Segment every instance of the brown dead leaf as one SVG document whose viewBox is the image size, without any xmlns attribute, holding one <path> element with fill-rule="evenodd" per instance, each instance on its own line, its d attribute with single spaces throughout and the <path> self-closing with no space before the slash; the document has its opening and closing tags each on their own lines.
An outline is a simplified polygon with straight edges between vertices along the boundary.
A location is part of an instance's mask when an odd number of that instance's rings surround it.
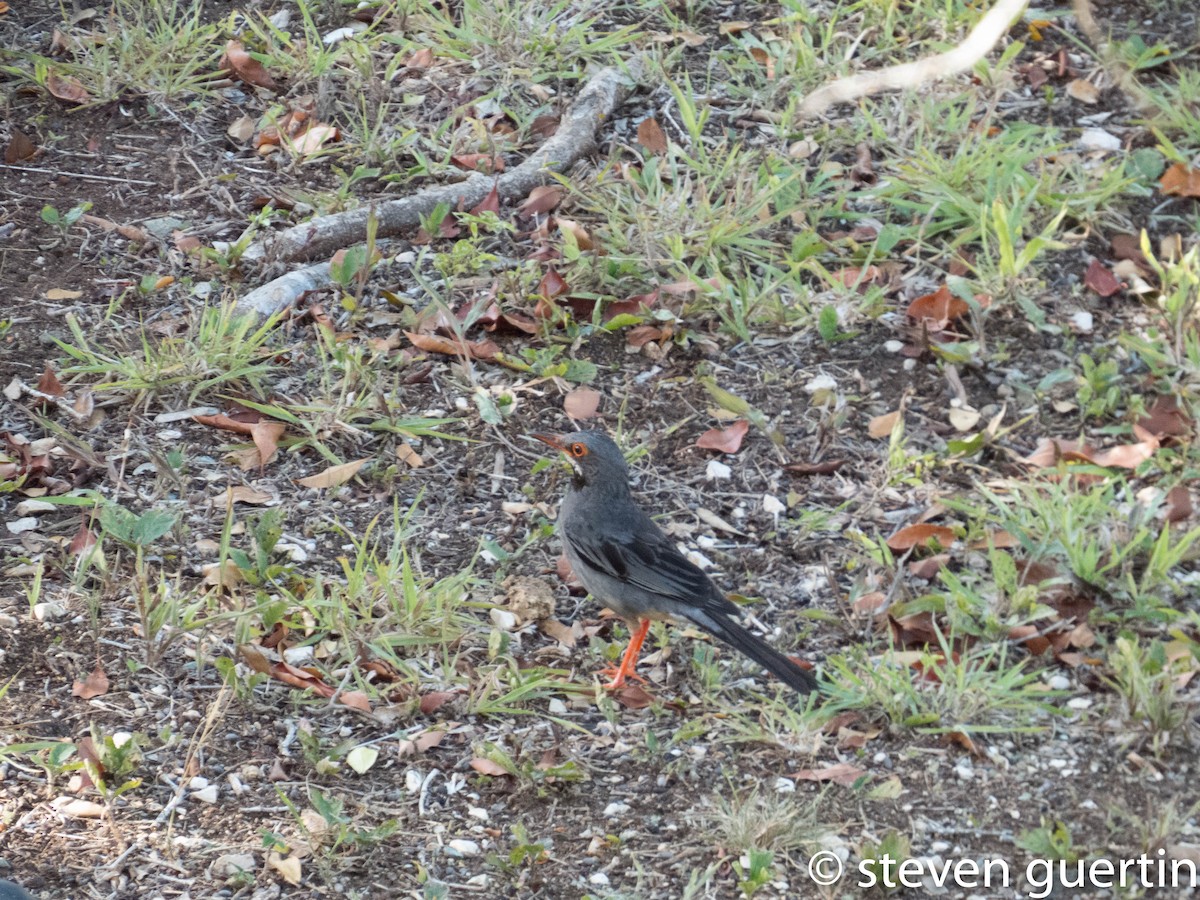
<svg viewBox="0 0 1200 900">
<path fill-rule="evenodd" d="M 653 696 L 640 686 L 631 682 L 627 683 L 613 693 L 614 699 L 623 706 L 630 709 L 645 709 L 653 703 Z"/>
<path fill-rule="evenodd" d="M 948 732 L 943 735 L 943 739 L 949 744 L 959 746 L 975 757 L 980 758 L 984 755 L 980 749 L 971 737 L 967 733 L 960 730 L 957 730 Z"/>
<path fill-rule="evenodd" d="M 404 463 L 410 468 L 419 468 L 423 466 L 424 462 L 421 456 L 405 441 L 401 441 L 395 448 L 395 454 L 398 460 Z"/>
<path fill-rule="evenodd" d="M 365 463 L 369 462 L 371 458 L 362 459 L 328 467 L 320 472 L 297 480 L 300 485 L 315 489 L 325 489 L 341 485 L 353 478 Z"/>
<path fill-rule="evenodd" d="M 251 426 L 251 434 L 258 456 L 260 468 L 266 466 L 273 458 L 278 450 L 278 442 L 286 430 L 286 425 L 281 422 L 263 420 Z"/>
<path fill-rule="evenodd" d="M 491 340 L 476 341 L 405 331 L 405 335 L 414 346 L 423 351 L 468 358 L 484 361 L 492 361 L 500 351 L 499 346 Z"/>
<path fill-rule="evenodd" d="M 561 203 L 564 195 L 564 189 L 558 185 L 540 185 L 533 188 L 527 198 L 519 205 L 518 210 L 522 215 L 531 216 L 550 212 Z"/>
<path fill-rule="evenodd" d="M 648 117 L 639 123 L 637 131 L 637 141 L 651 153 L 657 155 L 665 154 L 668 148 L 668 141 L 664 131 L 654 118 Z"/>
<path fill-rule="evenodd" d="M 505 164 L 503 159 L 499 154 L 485 153 L 470 153 L 451 156 L 451 163 L 463 170 L 488 174 L 500 173 L 505 171 Z"/>
<path fill-rule="evenodd" d="M 238 485 L 227 488 L 226 492 L 218 496 L 217 500 L 225 507 L 231 504 L 244 503 L 250 505 L 264 505 L 275 499 L 272 493 L 246 485 Z"/>
<path fill-rule="evenodd" d="M 37 147 L 30 138 L 14 127 L 10 126 L 10 140 L 5 149 L 4 158 L 6 164 L 14 165 L 35 156 L 37 152 Z"/>
<path fill-rule="evenodd" d="M 901 415 L 901 410 L 894 410 L 894 411 L 871 418 L 868 424 L 868 433 L 871 438 L 878 439 L 889 438 L 895 426 Z"/>
<path fill-rule="evenodd" d="M 1191 517 L 1194 509 L 1189 490 L 1186 485 L 1180 484 L 1170 489 L 1167 494 L 1166 503 L 1165 517 L 1168 522 L 1173 524 L 1184 521 Z"/>
<path fill-rule="evenodd" d="M 970 311 L 965 301 L 953 295 L 948 286 L 943 285 L 936 292 L 914 299 L 907 309 L 907 315 L 918 322 L 925 322 L 930 331 L 941 331 L 946 329 L 951 322 L 963 317 Z"/>
<path fill-rule="evenodd" d="M 828 475 L 837 472 L 847 461 L 843 459 L 834 459 L 819 462 L 791 463 L 783 465 L 783 470 L 793 475 L 802 476 Z"/>
<path fill-rule="evenodd" d="M 743 441 L 749 430 L 750 424 L 747 420 L 737 420 L 725 429 L 714 428 L 705 432 L 697 439 L 696 446 L 701 449 L 713 450 L 729 454 L 733 454 L 739 451 Z"/>
<path fill-rule="evenodd" d="M 568 625 L 554 618 L 546 618 L 541 621 L 539 625 L 541 631 L 551 638 L 569 649 L 574 647 L 576 643 L 576 636 L 573 626 Z"/>
<path fill-rule="evenodd" d="M 65 102 L 80 105 L 87 103 L 92 100 L 91 96 L 78 80 L 70 76 L 63 76 L 56 73 L 50 73 L 46 80 L 46 88 L 55 98 Z"/>
<path fill-rule="evenodd" d="M 888 622 L 893 645 L 902 651 L 912 648 L 924 648 L 930 645 L 937 645 L 939 638 L 939 631 L 935 626 L 932 614 L 927 611 L 899 618 L 889 615 Z"/>
<path fill-rule="evenodd" d="M 1175 163 L 1165 171 L 1160 180 L 1160 188 L 1163 194 L 1196 198 L 1200 197 L 1200 169 L 1195 169 L 1184 163 Z"/>
<path fill-rule="evenodd" d="M 926 523 L 917 523 L 903 527 L 886 541 L 888 547 L 895 552 L 902 552 L 913 548 L 930 546 L 932 541 L 936 541 L 938 546 L 945 548 L 951 546 L 955 539 L 955 532 L 948 527 Z"/>
<path fill-rule="evenodd" d="M 1161 440 L 1171 438 L 1180 438 L 1189 436 L 1192 432 L 1192 424 L 1186 413 L 1181 409 L 1177 398 L 1172 395 L 1159 395 L 1151 405 L 1145 416 L 1138 420 L 1138 425 L 1148 433 Z"/>
<path fill-rule="evenodd" d="M 1009 640 L 1022 644 L 1032 655 L 1041 655 L 1051 648 L 1051 643 L 1049 639 L 1040 633 L 1038 627 L 1031 625 L 1018 625 L 1010 628 L 1008 635 Z"/>
<path fill-rule="evenodd" d="M 818 782 L 830 781 L 843 786 L 850 786 L 866 775 L 866 771 L 847 763 L 837 763 L 821 769 L 805 769 L 790 773 L 788 777 L 798 780 L 804 780 Z"/>
<path fill-rule="evenodd" d="M 219 68 L 229 70 L 235 77 L 248 84 L 258 87 L 274 90 L 278 86 L 260 62 L 253 58 L 240 41 L 231 39 L 226 44 L 224 56 L 219 64 Z"/>
<path fill-rule="evenodd" d="M 585 420 L 595 417 L 598 413 L 598 409 L 601 399 L 601 393 L 591 388 L 577 387 L 564 397 L 564 410 L 569 417 L 576 420 Z"/>
<path fill-rule="evenodd" d="M 94 669 L 84 680 L 73 682 L 72 695 L 86 700 L 106 694 L 109 689 L 109 679 L 101 666 L 98 662 Z"/>
<path fill-rule="evenodd" d="M 40 377 L 37 386 L 37 390 L 46 395 L 53 397 L 61 397 L 65 396 L 65 390 L 48 362 L 47 362 L 43 373 Z"/>
<path fill-rule="evenodd" d="M 498 777 L 509 776 L 510 774 L 504 767 L 490 759 L 482 757 L 473 757 L 469 763 L 471 768 L 480 774 L 491 777 Z"/>
<path fill-rule="evenodd" d="M 1097 259 L 1093 258 L 1085 273 L 1084 280 L 1084 285 L 1102 297 L 1109 297 L 1119 292 L 1123 287 L 1121 283 L 1109 269 Z"/>
<path fill-rule="evenodd" d="M 447 702 L 453 699 L 457 694 L 456 692 L 444 691 L 433 691 L 422 695 L 419 705 L 420 712 L 426 715 L 430 715 L 438 710 Z"/>
<path fill-rule="evenodd" d="M 494 183 L 491 189 L 482 201 L 470 210 L 470 214 L 474 216 L 479 216 L 488 213 L 499 214 L 500 208 L 497 183 Z"/>
<path fill-rule="evenodd" d="M 1100 90 L 1092 83 L 1084 79 L 1074 79 L 1066 85 L 1066 93 L 1072 98 L 1084 103 L 1091 105 L 1099 102 L 1101 94 Z"/>
</svg>

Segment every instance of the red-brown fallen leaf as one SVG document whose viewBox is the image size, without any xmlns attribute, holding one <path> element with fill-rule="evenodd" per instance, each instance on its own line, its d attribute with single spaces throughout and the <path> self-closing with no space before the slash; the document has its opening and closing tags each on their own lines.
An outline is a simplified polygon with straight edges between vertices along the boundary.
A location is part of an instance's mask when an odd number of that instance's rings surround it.
<svg viewBox="0 0 1200 900">
<path fill-rule="evenodd" d="M 640 325 L 634 327 L 627 332 L 625 336 L 626 341 L 629 346 L 638 349 L 653 341 L 658 342 L 671 337 L 672 329 L 668 326 Z"/>
<path fill-rule="evenodd" d="M 47 363 L 43 373 L 40 377 L 37 386 L 37 390 L 44 394 L 54 397 L 61 397 L 65 395 L 65 391 L 61 383 L 52 369 L 49 363 Z"/>
<path fill-rule="evenodd" d="M 491 303 L 477 321 L 488 331 L 506 330 L 528 334 L 536 334 L 540 329 L 538 322 L 526 314 L 510 311 L 504 311 L 495 303 Z"/>
<path fill-rule="evenodd" d="M 97 543 L 96 535 L 88 528 L 86 520 L 82 523 L 70 542 L 68 549 L 69 553 L 72 557 L 78 557 L 82 555 Z"/>
<path fill-rule="evenodd" d="M 241 434 L 252 435 L 254 425 L 263 420 L 264 416 L 260 412 L 249 410 L 243 410 L 233 414 L 202 415 L 193 416 L 194 421 L 208 426 Z"/>
<path fill-rule="evenodd" d="M 630 709 L 641 709 L 650 706 L 653 702 L 653 696 L 637 684 L 628 682 L 613 693 L 614 699 L 623 706 Z"/>
<path fill-rule="evenodd" d="M 398 754 L 401 758 L 425 752 L 439 745 L 445 737 L 447 732 L 442 729 L 430 729 L 418 733 L 410 738 L 399 740 L 397 746 Z"/>
<path fill-rule="evenodd" d="M 602 315 L 603 321 L 608 322 L 619 315 L 639 315 L 647 312 L 658 302 L 660 290 L 656 289 L 650 292 L 629 297 L 624 300 L 606 304 Z"/>
<path fill-rule="evenodd" d="M 738 453 L 750 426 L 748 420 L 737 420 L 728 427 L 723 429 L 717 428 L 710 429 L 701 435 L 696 442 L 696 446 L 701 449 L 713 450 L 729 454 Z"/>
<path fill-rule="evenodd" d="M 888 547 L 895 552 L 901 552 L 916 547 L 925 547 L 930 546 L 930 542 L 935 540 L 940 547 L 948 547 L 954 542 L 955 536 L 954 531 L 950 527 L 924 523 L 917 523 L 903 527 L 886 541 Z"/>
<path fill-rule="evenodd" d="M 94 669 L 84 680 L 73 682 L 72 695 L 86 700 L 106 694 L 109 688 L 109 679 L 101 666 L 98 662 Z"/>
<path fill-rule="evenodd" d="M 451 157 L 452 164 L 467 171 L 477 171 L 486 174 L 505 172 L 505 164 L 503 159 L 499 154 L 483 153 L 458 154 Z"/>
<path fill-rule="evenodd" d="M 1141 250 L 1140 236 L 1126 233 L 1117 233 L 1111 239 L 1110 244 L 1112 256 L 1117 260 L 1129 260 L 1135 264 L 1144 277 L 1150 277 L 1152 270 L 1146 257 Z"/>
<path fill-rule="evenodd" d="M 227 42 L 224 55 L 218 66 L 222 69 L 228 69 L 236 77 L 246 83 L 255 86 L 274 90 L 277 86 L 262 64 L 251 56 L 240 41 L 231 39 Z"/>
<path fill-rule="evenodd" d="M 926 559 L 913 561 L 908 564 L 909 571 L 914 577 L 926 580 L 931 580 L 937 576 L 944 566 L 950 562 L 950 554 L 942 553 L 930 557 Z"/>
<path fill-rule="evenodd" d="M 1051 648 L 1051 643 L 1049 639 L 1040 633 L 1038 627 L 1031 625 L 1018 625 L 1010 628 L 1008 635 L 1009 640 L 1020 643 L 1033 655 L 1041 655 Z"/>
<path fill-rule="evenodd" d="M 1165 516 L 1168 522 L 1174 524 L 1186 520 L 1191 517 L 1194 510 L 1189 490 L 1186 485 L 1178 484 L 1167 492 Z"/>
<path fill-rule="evenodd" d="M 637 141 L 651 153 L 657 155 L 665 154 L 668 148 L 668 140 L 663 130 L 654 118 L 648 117 L 639 123 L 637 131 Z"/>
<path fill-rule="evenodd" d="M 998 549 L 1011 549 L 1019 546 L 1019 541 L 1015 536 L 1003 529 L 999 529 L 987 533 L 985 537 L 975 541 L 968 545 L 969 550 L 985 550 L 991 547 Z"/>
<path fill-rule="evenodd" d="M 1188 415 L 1180 408 L 1177 397 L 1171 395 L 1159 395 L 1151 405 L 1145 416 L 1139 419 L 1137 424 L 1148 433 L 1160 439 L 1190 436 L 1192 430 L 1192 425 Z"/>
<path fill-rule="evenodd" d="M 1175 163 L 1164 172 L 1160 180 L 1160 188 L 1163 194 L 1195 198 L 1200 197 L 1200 169 L 1195 169 L 1184 163 Z"/>
<path fill-rule="evenodd" d="M 881 270 L 876 266 L 872 265 L 865 267 L 847 267 L 839 269 L 831 273 L 832 280 L 847 288 L 857 288 L 863 292 L 874 283 L 880 280 Z"/>
<path fill-rule="evenodd" d="M 93 98 L 78 80 L 70 76 L 63 76 L 56 73 L 50 73 L 46 80 L 46 88 L 55 98 L 66 102 L 81 105 L 88 102 Z"/>
<path fill-rule="evenodd" d="M 1060 462 L 1075 463 L 1088 463 L 1103 467 L 1112 467 L 1133 469 L 1153 456 L 1160 446 L 1159 440 L 1139 425 L 1134 425 L 1134 433 L 1141 439 L 1135 443 L 1116 446 L 1100 452 L 1086 445 L 1073 441 L 1050 438 L 1043 438 L 1034 452 L 1024 459 L 1026 463 L 1041 468 L 1056 467 Z"/>
<path fill-rule="evenodd" d="M 578 387 L 567 394 L 564 400 L 564 410 L 569 417 L 576 420 L 584 420 L 595 417 L 598 413 L 601 396 L 599 392 L 593 389 L 584 387 Z"/>
<path fill-rule="evenodd" d="M 251 435 L 258 453 L 260 468 L 269 463 L 278 450 L 278 442 L 286 430 L 286 425 L 281 422 L 266 420 L 251 425 Z"/>
<path fill-rule="evenodd" d="M 495 214 L 499 214 L 500 207 L 499 203 L 498 188 L 495 182 L 492 188 L 482 201 L 470 210 L 470 214 L 474 216 L 478 216 L 488 212 Z"/>
<path fill-rule="evenodd" d="M 519 205 L 518 210 L 522 215 L 531 216 L 547 213 L 557 207 L 562 201 L 564 194 L 564 189 L 558 185 L 540 185 L 534 187 L 526 199 Z"/>
<path fill-rule="evenodd" d="M 259 645 L 265 648 L 275 650 L 280 650 L 281 646 L 286 649 L 286 639 L 290 630 L 286 624 L 282 622 L 276 622 L 271 631 L 259 640 Z"/>
<path fill-rule="evenodd" d="M 291 138 L 284 142 L 286 147 L 294 156 L 302 158 L 309 156 L 318 151 L 325 143 L 339 141 L 341 137 L 340 130 L 335 126 L 326 124 L 316 123 L 295 137 Z"/>
<path fill-rule="evenodd" d="M 511 773 L 502 766 L 490 759 L 482 757 L 473 757 L 470 762 L 470 767 L 477 772 L 483 775 L 493 777 L 498 777 L 509 776 Z"/>
<path fill-rule="evenodd" d="M 820 462 L 790 463 L 784 465 L 782 469 L 792 475 L 803 476 L 826 475 L 836 473 L 847 461 L 843 459 L 833 459 Z"/>
<path fill-rule="evenodd" d="M 907 315 L 919 323 L 924 322 L 930 331 L 941 331 L 946 329 L 951 322 L 963 317 L 970 311 L 966 302 L 952 294 L 948 286 L 944 285 L 934 292 L 915 299 L 907 308 Z"/>
<path fill-rule="evenodd" d="M 921 648 L 938 643 L 939 633 L 934 624 L 931 612 L 921 612 L 898 619 L 889 614 L 888 621 L 893 645 L 900 649 Z"/>
<path fill-rule="evenodd" d="M 1084 285 L 1100 296 L 1106 298 L 1122 290 L 1123 285 L 1107 267 L 1097 259 L 1093 258 L 1085 273 Z"/>
<path fill-rule="evenodd" d="M 456 692 L 440 691 L 434 691 L 425 694 L 421 697 L 419 705 L 420 711 L 426 715 L 430 715 L 436 711 L 447 702 L 456 696 Z"/>
<path fill-rule="evenodd" d="M 866 774 L 865 770 L 846 763 L 837 763 L 821 769 L 806 769 L 791 773 L 788 777 L 799 780 L 805 780 L 819 782 L 830 781 L 843 786 L 851 786 Z"/>
<path fill-rule="evenodd" d="M 37 147 L 29 137 L 10 125 L 10 140 L 5 149 L 4 159 L 6 164 L 13 165 L 35 156 L 37 152 Z"/>
<path fill-rule="evenodd" d="M 367 695 L 360 691 L 343 691 L 338 697 L 338 702 L 345 706 L 367 713 L 372 713 L 370 701 Z"/>
<path fill-rule="evenodd" d="M 548 300 L 552 300 L 569 291 L 569 285 L 554 268 L 550 267 L 542 278 L 539 284 L 539 295 Z"/>
<path fill-rule="evenodd" d="M 555 217 L 555 223 L 562 232 L 570 234 L 579 250 L 586 252 L 595 249 L 595 243 L 590 233 L 576 221 L 563 218 Z"/>
<path fill-rule="evenodd" d="M 424 351 L 474 359 L 482 361 L 493 361 L 500 350 L 499 346 L 490 340 L 472 342 L 464 339 L 448 338 L 442 336 L 405 331 L 405 335 L 414 346 Z"/>
</svg>

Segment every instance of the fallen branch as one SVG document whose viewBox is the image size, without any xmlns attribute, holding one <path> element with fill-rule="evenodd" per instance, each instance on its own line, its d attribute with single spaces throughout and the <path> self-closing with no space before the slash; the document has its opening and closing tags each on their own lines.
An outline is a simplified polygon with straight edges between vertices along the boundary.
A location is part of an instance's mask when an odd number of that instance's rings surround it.
<svg viewBox="0 0 1200 900">
<path fill-rule="evenodd" d="M 976 25 L 961 44 L 946 52 L 910 63 L 893 66 L 844 78 L 822 87 L 807 96 L 798 109 L 802 117 L 817 116 L 835 104 L 848 102 L 887 90 L 912 89 L 930 81 L 947 77 L 969 69 L 985 56 L 1008 30 L 1015 19 L 1024 11 L 1029 0 L 1000 0 Z"/>
<path fill-rule="evenodd" d="M 442 203 L 453 209 L 470 208 L 483 201 L 494 186 L 501 200 L 514 201 L 525 198 L 533 188 L 549 181 L 548 173 L 565 171 L 596 146 L 596 129 L 626 100 L 644 74 L 646 60 L 638 55 L 623 68 L 611 67 L 600 70 L 589 79 L 551 137 L 516 168 L 497 177 L 475 173 L 458 183 L 429 187 L 410 196 L 374 205 L 378 238 L 389 238 L 415 227 Z M 370 205 L 353 210 L 321 217 L 264 238 L 243 255 L 243 260 L 252 263 L 267 260 L 290 262 L 331 256 L 337 250 L 365 241 Z M 328 261 L 289 273 L 246 294 L 238 303 L 239 309 L 264 316 L 280 311 L 295 303 L 301 294 L 330 284 Z"/>
</svg>

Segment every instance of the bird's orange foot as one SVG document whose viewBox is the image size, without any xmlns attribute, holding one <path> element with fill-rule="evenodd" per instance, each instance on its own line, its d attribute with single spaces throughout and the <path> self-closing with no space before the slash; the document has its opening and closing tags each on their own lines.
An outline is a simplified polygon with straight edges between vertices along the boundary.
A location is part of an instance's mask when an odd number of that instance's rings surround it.
<svg viewBox="0 0 1200 900">
<path fill-rule="evenodd" d="M 625 671 L 623 666 L 610 666 L 599 670 L 598 674 L 611 679 L 603 686 L 607 690 L 618 690 L 624 686 L 627 679 L 632 680 L 644 685 L 650 684 L 647 680 L 633 671 Z"/>
</svg>

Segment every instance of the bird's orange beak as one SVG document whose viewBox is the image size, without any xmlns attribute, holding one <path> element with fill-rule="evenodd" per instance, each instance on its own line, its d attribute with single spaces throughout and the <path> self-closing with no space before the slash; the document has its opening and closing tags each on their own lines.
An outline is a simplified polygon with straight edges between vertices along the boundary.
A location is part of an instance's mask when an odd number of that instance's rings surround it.
<svg viewBox="0 0 1200 900">
<path fill-rule="evenodd" d="M 566 448 L 561 439 L 553 435 L 541 434 L 532 434 L 531 436 L 538 440 L 559 451 L 566 452 Z"/>
</svg>

